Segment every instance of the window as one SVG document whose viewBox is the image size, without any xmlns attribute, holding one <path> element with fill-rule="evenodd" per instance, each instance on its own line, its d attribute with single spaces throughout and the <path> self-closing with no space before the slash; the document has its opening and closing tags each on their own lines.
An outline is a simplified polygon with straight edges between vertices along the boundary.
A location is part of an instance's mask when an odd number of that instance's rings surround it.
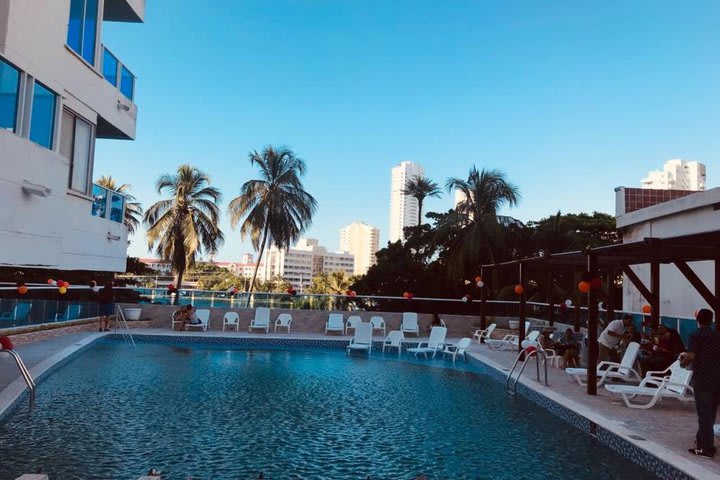
<svg viewBox="0 0 720 480">
<path fill-rule="evenodd" d="M 29 138 L 34 142 L 49 149 L 53 149 L 53 141 L 56 105 L 56 94 L 35 80 L 33 91 Z"/>
<path fill-rule="evenodd" d="M 134 92 L 134 76 L 124 65 L 121 70 L 121 79 L 120 90 L 128 99 L 132 100 Z"/>
<path fill-rule="evenodd" d="M 117 87 L 118 67 L 118 61 L 116 57 L 108 50 L 104 48 L 103 59 L 103 64 L 102 68 L 104 77 L 108 82 Z"/>
<path fill-rule="evenodd" d="M 92 161 L 94 138 L 93 126 L 68 110 L 64 110 L 61 132 L 60 154 L 70 161 L 70 171 L 68 185 L 70 189 L 84 193 L 88 193 L 90 185 L 90 172 Z"/>
<path fill-rule="evenodd" d="M 124 197 L 121 195 L 116 193 L 112 193 L 111 207 L 110 214 L 110 220 L 119 223 L 123 223 L 124 205 Z"/>
<path fill-rule="evenodd" d="M 0 58 L 0 128 L 9 130 L 14 132 L 16 129 L 16 124 L 20 75 L 20 71 L 4 61 Z"/>
<path fill-rule="evenodd" d="M 71 0 L 68 26 L 67 45 L 80 55 L 91 65 L 95 65 L 96 36 L 97 32 L 98 8 L 98 0 Z"/>
</svg>

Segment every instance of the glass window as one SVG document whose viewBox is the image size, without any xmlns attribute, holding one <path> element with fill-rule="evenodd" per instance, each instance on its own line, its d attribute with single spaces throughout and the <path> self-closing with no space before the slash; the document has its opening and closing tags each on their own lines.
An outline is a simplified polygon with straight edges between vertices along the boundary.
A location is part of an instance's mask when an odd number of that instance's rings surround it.
<svg viewBox="0 0 720 480">
<path fill-rule="evenodd" d="M 95 61 L 96 39 L 98 15 L 98 0 L 71 0 L 68 26 L 67 45 L 79 54 L 89 63 L 94 65 Z"/>
<path fill-rule="evenodd" d="M 56 101 L 56 95 L 40 83 L 36 81 L 34 85 L 29 138 L 34 142 L 49 149 L 53 148 L 53 141 Z"/>
<path fill-rule="evenodd" d="M 83 193 L 87 193 L 89 188 L 90 168 L 92 164 L 92 157 L 94 140 L 93 129 L 92 125 L 78 117 L 68 110 L 63 110 L 63 122 L 61 130 L 61 139 L 60 154 L 70 161 L 69 188 Z"/>
<path fill-rule="evenodd" d="M 107 202 L 108 190 L 97 185 L 93 185 L 93 192 L 92 215 L 99 217 L 105 217 Z"/>
<path fill-rule="evenodd" d="M 103 61 L 103 75 L 106 80 L 114 86 L 118 85 L 117 79 L 118 75 L 118 61 L 116 57 L 108 50 L 104 48 Z"/>
<path fill-rule="evenodd" d="M 123 217 L 124 197 L 116 193 L 112 193 L 111 209 L 110 214 L 110 220 L 119 223 L 123 223 Z"/>
<path fill-rule="evenodd" d="M 128 98 L 132 100 L 134 92 L 134 75 L 123 65 L 121 72 L 121 80 L 120 91 Z"/>
<path fill-rule="evenodd" d="M 15 131 L 17 114 L 18 93 L 20 76 L 20 72 L 9 64 L 0 59 L 0 128 Z"/>
</svg>

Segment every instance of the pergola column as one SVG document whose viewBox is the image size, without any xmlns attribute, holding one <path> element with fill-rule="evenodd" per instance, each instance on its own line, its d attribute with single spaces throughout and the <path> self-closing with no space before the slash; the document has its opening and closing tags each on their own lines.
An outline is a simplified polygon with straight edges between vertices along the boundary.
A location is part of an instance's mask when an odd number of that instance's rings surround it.
<svg viewBox="0 0 720 480">
<path fill-rule="evenodd" d="M 652 295 L 650 300 L 651 312 L 650 316 L 651 320 L 651 327 L 653 330 L 657 328 L 660 323 L 660 265 L 657 261 L 650 264 L 651 270 L 651 293 Z"/>
<path fill-rule="evenodd" d="M 487 297 L 486 292 L 487 285 L 483 285 L 480 289 L 480 327 L 482 330 L 486 329 L 487 322 L 486 319 L 487 314 L 486 309 L 487 305 L 486 298 Z M 480 277 L 483 282 L 485 282 L 484 274 L 484 270 L 481 266 L 480 273 Z M 481 338 L 481 342 L 485 342 L 483 338 Z"/>
<path fill-rule="evenodd" d="M 614 320 L 615 312 L 615 295 L 614 280 L 616 275 L 616 271 L 614 267 L 611 267 L 608 271 L 608 277 L 607 288 L 608 296 L 607 294 L 606 309 L 607 319 L 608 323 Z"/>
<path fill-rule="evenodd" d="M 588 355 L 587 378 L 587 394 L 592 395 L 597 395 L 597 374 L 598 352 L 598 313 L 597 294 L 595 290 L 591 288 L 587 295 L 588 297 Z M 593 275 L 597 275 L 597 257 L 589 252 L 587 260 L 587 270 Z"/>
<path fill-rule="evenodd" d="M 526 303 L 525 284 L 523 263 L 519 261 L 519 284 L 523 289 L 519 299 L 519 314 L 518 351 L 522 351 L 522 342 L 525 338 L 526 334 L 525 330 L 526 312 Z"/>
</svg>

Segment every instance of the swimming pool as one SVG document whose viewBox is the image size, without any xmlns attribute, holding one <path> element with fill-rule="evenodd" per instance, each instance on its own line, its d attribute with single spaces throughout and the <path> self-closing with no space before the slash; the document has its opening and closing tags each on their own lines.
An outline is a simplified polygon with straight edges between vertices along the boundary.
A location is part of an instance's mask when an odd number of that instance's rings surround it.
<svg viewBox="0 0 720 480">
<path fill-rule="evenodd" d="M 431 479 L 565 478 L 570 479 L 651 479 L 655 477 L 527 400 L 507 397 L 500 383 L 463 365 L 455 367 L 441 361 L 413 362 L 373 354 L 373 358 L 347 357 L 341 351 L 232 349 L 219 346 L 139 343 L 136 349 L 114 340 L 102 340 L 72 359 L 39 385 L 37 406 L 30 414 L 22 404 L 0 423 L 0 479 L 10 479 L 40 467 L 54 479 L 134 479 L 152 466 L 164 471 L 163 480 L 194 478 L 251 479 L 263 471 L 266 479 L 410 479 L 423 472 Z"/>
</svg>

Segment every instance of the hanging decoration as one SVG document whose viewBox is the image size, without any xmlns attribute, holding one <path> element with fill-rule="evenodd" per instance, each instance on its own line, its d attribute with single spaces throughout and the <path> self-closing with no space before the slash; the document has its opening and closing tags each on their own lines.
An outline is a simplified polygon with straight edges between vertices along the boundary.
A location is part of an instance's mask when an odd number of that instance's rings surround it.
<svg viewBox="0 0 720 480">
<path fill-rule="evenodd" d="M 484 286 L 484 282 L 481 280 L 480 280 L 476 282 L 476 286 L 479 288 L 483 288 Z"/>
<path fill-rule="evenodd" d="M 564 303 L 566 306 L 567 307 L 573 306 L 572 305 L 573 303 L 571 299 L 566 299 Z"/>
<path fill-rule="evenodd" d="M 411 300 L 413 298 L 413 294 L 409 292 L 404 292 L 403 295 L 403 297 L 409 300 Z"/>
<path fill-rule="evenodd" d="M 514 292 L 518 295 L 522 295 L 524 292 L 524 287 L 521 285 L 519 284 L 514 287 Z"/>
<path fill-rule="evenodd" d="M 67 288 L 63 286 L 58 288 L 58 292 L 62 295 L 66 294 L 67 292 Z"/>
<path fill-rule="evenodd" d="M 471 284 L 471 281 L 467 280 L 464 280 L 464 284 L 467 285 Z"/>
<path fill-rule="evenodd" d="M 599 277 L 594 277 L 590 282 L 591 289 L 596 290 L 597 290 L 601 289 L 602 285 L 602 279 Z"/>
<path fill-rule="evenodd" d="M 17 290 L 19 294 L 23 295 L 27 293 L 28 292 L 28 288 L 23 282 L 19 282 L 17 286 Z"/>
<path fill-rule="evenodd" d="M 652 312 L 652 308 L 651 305 L 647 304 L 644 304 L 642 307 L 642 313 L 646 314 L 650 314 Z"/>
<path fill-rule="evenodd" d="M 467 295 L 463 296 L 461 300 L 466 303 L 472 300 L 472 298 L 470 294 L 465 294 Z"/>
<path fill-rule="evenodd" d="M 480 276 L 476 276 L 474 280 L 475 280 L 476 283 L 479 282 L 483 281 L 482 280 L 482 278 Z"/>
<path fill-rule="evenodd" d="M 7 350 L 13 350 L 14 346 L 12 342 L 8 336 L 0 336 L 0 349 Z"/>
<path fill-rule="evenodd" d="M 587 281 L 582 281 L 578 283 L 578 290 L 583 293 L 587 293 L 590 291 L 591 287 L 590 283 Z"/>
</svg>

